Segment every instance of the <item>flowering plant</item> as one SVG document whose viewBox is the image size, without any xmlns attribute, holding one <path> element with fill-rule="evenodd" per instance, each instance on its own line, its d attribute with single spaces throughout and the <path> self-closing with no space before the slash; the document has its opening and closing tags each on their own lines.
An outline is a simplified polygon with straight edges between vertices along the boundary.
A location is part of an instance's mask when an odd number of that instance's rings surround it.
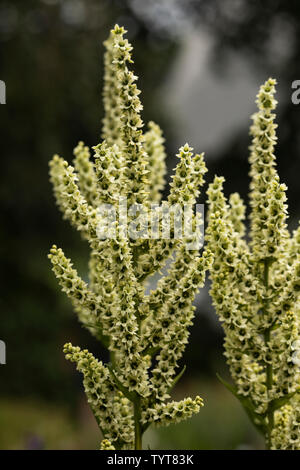
<svg viewBox="0 0 300 470">
<path fill-rule="evenodd" d="M 225 333 L 225 354 L 235 386 L 222 381 L 241 402 L 254 425 L 266 438 L 267 447 L 271 449 L 300 449 L 300 338 L 299 334 L 300 248 L 300 227 L 291 235 L 287 229 L 286 186 L 280 182 L 275 165 L 274 147 L 277 139 L 274 109 L 276 105 L 275 94 L 275 80 L 269 79 L 260 89 L 257 99 L 258 111 L 253 116 L 253 124 L 250 130 L 252 137 L 250 160 L 251 169 L 250 202 L 251 209 L 249 243 L 245 239 L 245 207 L 238 193 L 232 194 L 227 202 L 222 189 L 224 178 L 216 177 L 208 189 L 209 221 L 206 235 L 208 246 L 214 253 L 214 261 L 211 271 L 211 296 Z"/>
<path fill-rule="evenodd" d="M 50 162 L 50 174 L 57 203 L 63 214 L 89 243 L 91 250 L 89 265 L 89 283 L 84 282 L 62 250 L 54 245 L 49 256 L 56 276 L 62 289 L 71 300 L 81 322 L 110 352 L 110 364 L 104 364 L 87 351 L 68 343 L 64 347 L 66 358 L 76 364 L 83 377 L 83 382 L 88 401 L 103 435 L 101 449 L 142 449 L 142 434 L 151 424 L 166 425 L 183 420 L 198 412 L 203 403 L 201 397 L 187 398 L 178 402 L 170 401 L 170 392 L 185 370 L 177 373 L 178 362 L 186 346 L 194 313 L 193 300 L 198 288 L 204 285 L 206 270 L 212 265 L 212 256 L 208 249 L 201 256 L 193 243 L 199 236 L 197 230 L 179 239 L 175 237 L 176 215 L 171 222 L 170 238 L 163 237 L 163 210 L 157 208 L 164 185 L 165 160 L 164 140 L 159 126 L 151 122 L 148 131 L 143 134 L 140 113 L 142 108 L 134 74 L 130 69 L 132 47 L 124 37 L 124 29 L 116 25 L 105 44 L 106 48 L 105 59 L 103 141 L 93 148 L 94 158 L 90 158 L 90 150 L 81 141 L 74 151 L 74 168 L 56 154 Z M 179 150 L 179 158 L 166 205 L 195 205 L 206 169 L 202 155 L 193 155 L 191 148 L 186 144 Z M 138 211 L 141 236 L 128 236 L 120 214 L 111 221 L 103 236 L 103 228 L 107 226 L 102 209 L 108 205 L 114 215 L 124 199 L 135 210 L 127 215 L 131 223 L 134 212 Z M 159 280 L 156 289 L 146 294 L 148 276 L 159 271 L 173 253 L 173 262 L 166 275 Z M 146 222 L 152 203 L 156 204 L 154 214 L 160 222 L 156 236 L 151 238 Z M 192 226 L 199 227 L 199 215 L 191 214 Z"/>
</svg>

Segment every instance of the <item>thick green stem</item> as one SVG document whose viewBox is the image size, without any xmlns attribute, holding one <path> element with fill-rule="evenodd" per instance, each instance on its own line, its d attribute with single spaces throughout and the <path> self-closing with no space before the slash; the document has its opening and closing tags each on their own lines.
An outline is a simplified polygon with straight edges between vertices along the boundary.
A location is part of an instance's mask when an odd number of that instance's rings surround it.
<svg viewBox="0 0 300 470">
<path fill-rule="evenodd" d="M 142 433 L 141 412 L 141 408 L 140 399 L 138 396 L 133 403 L 134 407 L 134 413 L 135 433 L 135 450 L 142 450 Z"/>
<path fill-rule="evenodd" d="M 269 401 L 267 413 L 267 421 L 268 419 L 267 428 L 267 440 L 266 445 L 267 449 L 271 449 L 271 436 L 272 430 L 274 426 L 274 411 L 270 405 L 270 399 Z M 266 385 L 268 394 L 268 398 L 270 398 L 270 391 L 273 385 L 273 368 L 272 364 L 268 363 L 266 365 Z M 269 271 L 270 261 L 265 259 L 264 264 L 264 284 L 267 292 L 269 284 Z M 271 332 L 271 328 L 268 328 L 265 332 L 264 336 L 264 340 L 267 347 L 270 340 Z M 265 308 L 265 314 L 267 314 L 269 303 L 268 299 Z"/>
</svg>

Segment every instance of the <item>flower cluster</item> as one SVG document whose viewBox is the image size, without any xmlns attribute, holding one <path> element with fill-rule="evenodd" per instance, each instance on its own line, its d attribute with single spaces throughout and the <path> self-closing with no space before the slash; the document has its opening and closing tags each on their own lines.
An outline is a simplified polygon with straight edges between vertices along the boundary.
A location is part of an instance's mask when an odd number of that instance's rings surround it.
<svg viewBox="0 0 300 470">
<path fill-rule="evenodd" d="M 200 409 L 203 405 L 203 400 L 198 396 L 193 400 L 190 398 L 185 399 L 178 402 L 173 401 L 166 403 L 162 403 L 154 408 L 150 408 L 145 411 L 142 415 L 142 421 L 146 424 L 149 420 L 157 426 L 165 425 L 166 426 L 172 423 L 180 422 L 183 416 L 186 418 L 191 417 L 194 413 L 198 413 Z"/>
<path fill-rule="evenodd" d="M 296 397 L 291 398 L 290 403 L 283 406 L 279 411 L 275 412 L 276 425 L 272 432 L 272 449 L 277 450 L 299 450 L 300 420 L 300 403 L 299 396 L 294 396 Z"/>
<path fill-rule="evenodd" d="M 74 167 L 56 154 L 50 163 L 50 176 L 58 206 L 63 214 L 88 242 L 91 249 L 89 264 L 89 282 L 84 282 L 62 250 L 54 245 L 50 251 L 49 257 L 60 286 L 70 299 L 81 323 L 108 348 L 111 362 L 105 365 L 97 360 L 86 350 L 66 344 L 64 350 L 67 359 L 76 363 L 78 369 L 83 375 L 83 382 L 88 401 L 103 434 L 101 449 L 116 449 L 141 448 L 142 434 L 151 423 L 168 424 L 185 419 L 200 410 L 203 400 L 189 398 L 178 403 L 170 401 L 170 392 L 185 370 L 177 371 L 179 361 L 186 346 L 194 314 L 193 300 L 198 289 L 204 285 L 206 272 L 212 264 L 212 253 L 205 249 L 201 255 L 198 249 L 187 249 L 188 244 L 198 237 L 197 231 L 177 239 L 174 235 L 175 216 L 171 221 L 170 238 L 163 238 L 163 211 L 166 204 L 194 205 L 204 182 L 205 166 L 203 155 L 194 155 L 191 147 L 187 144 L 180 148 L 178 155 L 179 159 L 167 201 L 153 213 L 159 218 L 158 237 L 135 239 L 125 234 L 120 214 L 110 227 L 113 236 L 99 237 L 99 229 L 104 223 L 103 215 L 99 209 L 104 203 L 118 209 L 122 197 L 129 204 L 143 205 L 148 212 L 152 204 L 159 204 L 164 186 L 165 158 L 164 140 L 159 126 L 150 121 L 145 133 L 140 115 L 141 105 L 135 77 L 130 68 L 132 47 L 124 37 L 124 29 L 116 25 L 106 43 L 104 89 L 103 93 L 105 114 L 103 122 L 102 142 L 91 150 L 80 142 L 74 151 Z M 156 289 L 147 294 L 147 281 L 150 275 L 158 271 L 173 255 L 173 262 L 166 275 L 160 279 Z M 192 226 L 199 226 L 199 215 L 191 214 Z"/>
<path fill-rule="evenodd" d="M 249 245 L 243 237 L 245 233 L 245 207 L 240 197 L 236 194 L 231 195 L 228 203 L 223 192 L 224 177 L 216 177 L 208 190 L 209 214 L 206 236 L 208 247 L 214 252 L 214 261 L 211 271 L 211 296 L 225 333 L 225 354 L 235 386 L 224 383 L 240 400 L 254 424 L 265 436 L 269 448 L 300 449 L 299 416 L 299 392 L 300 386 L 299 349 L 300 227 L 292 234 L 288 232 L 286 222 L 287 215 L 286 186 L 280 182 L 275 165 L 274 147 L 276 143 L 274 108 L 275 80 L 269 79 L 261 88 L 257 97 L 258 112 L 254 113 L 251 129 L 252 141 L 250 159 L 251 170 L 250 201 L 250 240 Z"/>
<path fill-rule="evenodd" d="M 76 363 L 77 368 L 83 375 L 83 383 L 88 402 L 92 410 L 103 435 L 110 441 L 115 442 L 116 446 L 122 445 L 130 448 L 133 444 L 133 423 L 131 417 L 132 409 L 130 401 L 117 390 L 116 390 L 107 367 L 103 365 L 101 361 L 96 360 L 93 355 L 86 350 L 82 350 L 78 347 L 73 347 L 71 343 L 64 345 L 64 352 L 67 359 Z"/>
</svg>

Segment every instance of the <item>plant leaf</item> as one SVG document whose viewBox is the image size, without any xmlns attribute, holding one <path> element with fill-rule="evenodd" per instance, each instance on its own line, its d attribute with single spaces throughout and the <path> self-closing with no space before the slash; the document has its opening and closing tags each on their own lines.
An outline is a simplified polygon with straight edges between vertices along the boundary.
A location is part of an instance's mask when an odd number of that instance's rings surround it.
<svg viewBox="0 0 300 470">
<path fill-rule="evenodd" d="M 275 399 L 271 401 L 269 406 L 272 411 L 276 411 L 277 410 L 283 406 L 296 394 L 300 392 L 300 389 L 299 389 L 294 392 L 286 395 L 283 397 Z"/>
<path fill-rule="evenodd" d="M 184 365 L 184 367 L 182 369 L 175 378 L 174 381 L 173 380 L 171 387 L 170 385 L 169 391 L 173 389 L 173 388 L 180 379 L 184 373 L 186 369 L 186 365 Z"/>
<path fill-rule="evenodd" d="M 264 435 L 266 430 L 266 425 L 264 421 L 264 415 L 256 413 L 254 406 L 251 401 L 251 400 L 237 393 L 237 388 L 230 384 L 226 381 L 218 374 L 216 374 L 218 379 L 240 402 L 244 408 L 248 416 L 252 423 L 258 431 Z"/>
<path fill-rule="evenodd" d="M 123 394 L 126 398 L 127 398 L 132 402 L 134 402 L 136 399 L 136 394 L 133 392 L 131 392 L 124 387 L 116 376 L 116 375 L 111 364 L 108 364 L 108 368 L 118 388 Z"/>
</svg>

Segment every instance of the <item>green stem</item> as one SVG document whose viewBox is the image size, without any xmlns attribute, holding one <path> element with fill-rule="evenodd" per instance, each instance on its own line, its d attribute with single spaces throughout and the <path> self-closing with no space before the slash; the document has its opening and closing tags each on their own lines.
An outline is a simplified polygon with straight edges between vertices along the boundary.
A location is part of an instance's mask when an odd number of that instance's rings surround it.
<svg viewBox="0 0 300 470">
<path fill-rule="evenodd" d="M 137 397 L 133 403 L 134 407 L 134 413 L 135 433 L 135 450 L 142 450 L 142 431 L 141 416 L 141 412 L 140 397 Z"/>
<path fill-rule="evenodd" d="M 270 404 L 270 399 L 269 401 L 267 413 L 267 421 L 268 419 L 267 428 L 267 440 L 266 445 L 267 449 L 271 449 L 271 436 L 272 430 L 274 426 L 274 411 Z M 268 398 L 270 398 L 270 391 L 273 385 L 273 368 L 272 364 L 268 363 L 266 365 L 266 383 L 268 395 Z M 267 292 L 269 284 L 269 271 L 270 261 L 265 259 L 264 264 L 264 284 Z M 270 341 L 271 332 L 271 328 L 268 328 L 264 334 L 264 340 L 267 348 Z M 265 313 L 266 315 L 269 305 L 268 299 L 266 303 Z"/>
<path fill-rule="evenodd" d="M 111 364 L 113 369 L 114 369 L 115 365 L 115 355 L 113 351 L 110 351 L 109 355 L 110 361 Z"/>
</svg>

